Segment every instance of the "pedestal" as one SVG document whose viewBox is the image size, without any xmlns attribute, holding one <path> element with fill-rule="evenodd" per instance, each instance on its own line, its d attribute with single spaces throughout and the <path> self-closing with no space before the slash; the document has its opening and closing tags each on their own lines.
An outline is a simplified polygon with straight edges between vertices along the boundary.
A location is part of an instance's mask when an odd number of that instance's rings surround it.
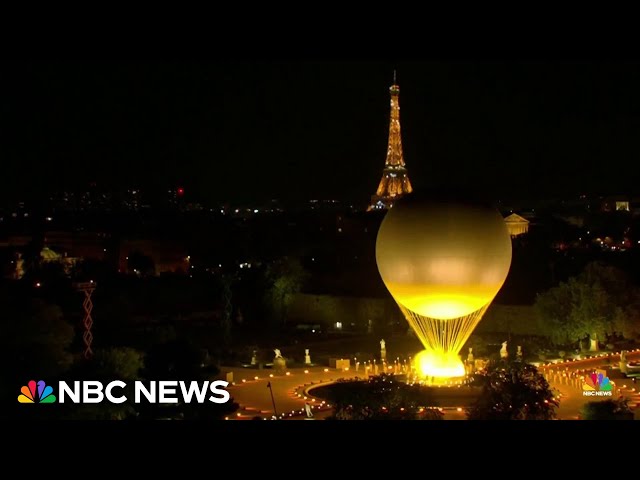
<svg viewBox="0 0 640 480">
<path fill-rule="evenodd" d="M 619 368 L 621 373 L 626 374 L 628 373 L 628 365 L 626 361 L 620 361 L 619 364 Z"/>
<path fill-rule="evenodd" d="M 286 368 L 286 360 L 282 357 L 278 357 L 280 358 L 275 358 L 273 362 L 273 368 L 278 372 L 282 372 L 287 369 Z"/>
</svg>

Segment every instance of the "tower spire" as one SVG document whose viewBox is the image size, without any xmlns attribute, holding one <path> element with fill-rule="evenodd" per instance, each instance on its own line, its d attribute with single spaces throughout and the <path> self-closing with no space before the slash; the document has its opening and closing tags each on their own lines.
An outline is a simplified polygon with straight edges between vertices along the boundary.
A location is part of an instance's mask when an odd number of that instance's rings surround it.
<svg viewBox="0 0 640 480">
<path fill-rule="evenodd" d="M 399 87 L 396 83 L 396 72 L 394 69 L 394 83 L 390 88 L 391 104 L 389 134 L 387 154 L 382 177 L 376 192 L 371 198 L 371 202 L 368 210 L 391 208 L 394 201 L 406 194 L 411 193 L 413 189 L 409 180 L 403 156 L 400 124 Z"/>
</svg>

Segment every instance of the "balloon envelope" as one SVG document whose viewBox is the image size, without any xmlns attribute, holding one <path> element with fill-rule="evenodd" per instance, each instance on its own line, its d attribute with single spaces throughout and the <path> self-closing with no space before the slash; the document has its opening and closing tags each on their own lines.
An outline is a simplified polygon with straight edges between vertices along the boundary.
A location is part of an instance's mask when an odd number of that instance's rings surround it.
<svg viewBox="0 0 640 480">
<path fill-rule="evenodd" d="M 489 206 L 452 200 L 442 200 L 410 196 L 395 204 L 385 216 L 378 233 L 376 245 L 376 259 L 379 271 L 386 286 L 397 302 L 419 315 L 442 320 L 457 318 L 471 314 L 490 302 L 500 289 L 509 271 L 512 253 L 510 236 L 502 217 L 497 210 Z"/>
</svg>

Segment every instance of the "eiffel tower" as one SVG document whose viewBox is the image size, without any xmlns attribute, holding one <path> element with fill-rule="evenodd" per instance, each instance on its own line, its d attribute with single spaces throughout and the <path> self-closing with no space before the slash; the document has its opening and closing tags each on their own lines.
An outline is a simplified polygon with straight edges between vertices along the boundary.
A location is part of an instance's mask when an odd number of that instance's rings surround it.
<svg viewBox="0 0 640 480">
<path fill-rule="evenodd" d="M 388 147 L 386 159 L 382 177 L 376 192 L 371 198 L 371 202 L 369 206 L 368 211 L 380 209 L 387 209 L 392 207 L 394 201 L 402 196 L 412 192 L 412 187 L 408 175 L 403 156 L 401 137 L 399 95 L 400 89 L 396 82 L 396 74 L 394 70 L 394 80 L 393 84 L 390 88 L 391 102 L 391 108 Z"/>
</svg>

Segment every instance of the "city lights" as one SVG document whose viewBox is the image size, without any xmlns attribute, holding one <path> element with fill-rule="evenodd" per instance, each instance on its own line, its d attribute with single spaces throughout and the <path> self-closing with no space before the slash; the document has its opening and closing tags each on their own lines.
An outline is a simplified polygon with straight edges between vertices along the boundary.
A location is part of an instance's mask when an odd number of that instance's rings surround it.
<svg viewBox="0 0 640 480">
<path fill-rule="evenodd" d="M 262 465 L 266 475 L 285 475 L 298 459 L 311 465 L 303 474 L 314 476 L 318 462 L 339 471 L 363 462 L 380 464 L 376 451 L 391 452 L 395 437 L 383 434 L 375 420 L 640 420 L 640 227 L 640 186 L 634 173 L 639 145 L 634 113 L 640 109 L 635 79 L 640 77 L 640 62 L 621 65 L 544 62 L 504 65 L 499 62 L 399 62 L 404 106 L 401 126 L 399 81 L 388 63 L 211 61 L 209 65 L 81 65 L 30 63 L 28 68 L 4 68 L 8 81 L 2 110 L 8 120 L 0 200 L 0 333 L 10 382 L 0 418 L 135 421 L 177 421 L 326 420 L 375 422 L 370 437 L 332 436 L 319 451 L 308 444 L 316 432 L 259 438 L 241 432 L 242 442 L 224 441 L 247 458 L 247 465 L 225 461 L 233 471 L 246 476 L 256 449 L 270 454 L 273 461 Z M 459 435 L 451 446 L 428 426 L 421 430 L 424 456 L 407 456 L 409 466 L 431 459 L 432 443 L 466 452 L 490 437 Z M 614 462 L 632 460 L 633 443 L 619 437 Z M 46 447 L 48 428 L 25 429 Z M 375 453 L 364 457 L 350 451 L 360 442 Z M 486 471 L 495 476 L 494 454 L 485 457 Z M 549 444 L 576 440 L 543 434 Z M 164 408 L 147 408 L 143 403 L 168 404 Z"/>
</svg>

